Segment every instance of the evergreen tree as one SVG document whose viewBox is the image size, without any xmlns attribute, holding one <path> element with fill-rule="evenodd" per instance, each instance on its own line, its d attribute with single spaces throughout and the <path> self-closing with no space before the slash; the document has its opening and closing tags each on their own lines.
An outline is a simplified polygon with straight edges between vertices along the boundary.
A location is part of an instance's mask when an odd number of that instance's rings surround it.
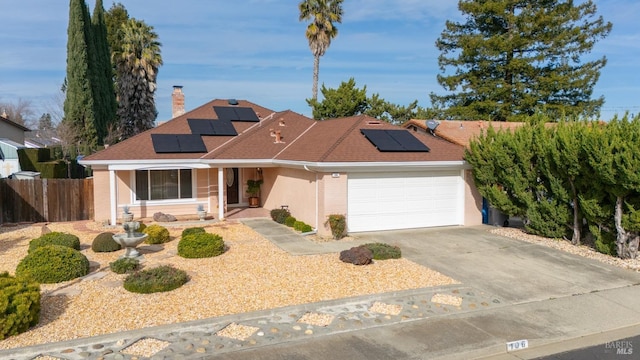
<svg viewBox="0 0 640 360">
<path fill-rule="evenodd" d="M 104 139 L 108 134 L 108 129 L 116 120 L 116 116 L 117 104 L 115 94 L 113 78 L 113 67 L 111 61 L 111 54 L 107 40 L 107 28 L 105 22 L 102 0 L 96 0 L 95 6 L 92 18 L 92 32 L 95 48 L 95 60 L 92 64 L 94 69 L 95 76 L 94 89 L 94 95 L 96 107 L 95 113 L 96 117 L 96 127 L 100 144 L 104 144 Z"/>
<path fill-rule="evenodd" d="M 156 80 L 159 67 L 162 63 L 160 48 L 161 44 L 157 41 L 158 37 L 151 26 L 146 25 L 143 21 L 129 19 L 121 29 L 123 33 L 122 45 L 118 53 L 114 53 L 114 59 L 117 66 L 117 93 L 119 103 L 117 113 L 119 124 L 118 132 L 123 140 L 152 128 L 157 115 L 155 104 L 154 94 L 157 87 Z"/>
<path fill-rule="evenodd" d="M 366 85 L 362 89 L 356 88 L 356 83 L 354 78 L 350 78 L 348 82 L 342 82 L 337 89 L 326 88 L 323 83 L 321 90 L 324 99 L 321 103 L 314 99 L 307 99 L 307 103 L 312 107 L 314 119 L 321 120 L 358 115 L 362 113 L 367 108 Z"/>
<path fill-rule="evenodd" d="M 547 113 L 553 118 L 564 116 L 580 116 L 589 117 L 597 115 L 604 99 L 592 99 L 593 88 L 606 61 L 605 57 L 592 61 L 582 62 L 581 57 L 590 52 L 597 40 L 606 37 L 611 30 L 612 25 L 596 15 L 596 6 L 589 0 L 577 5 L 571 0 L 537 0 L 531 1 L 509 0 L 460 0 L 458 6 L 467 21 L 460 23 L 447 20 L 446 27 L 435 44 L 441 53 L 437 61 L 443 73 L 436 79 L 451 94 L 445 95 L 430 94 L 432 102 L 436 107 L 444 108 L 447 117 L 461 119 L 514 120 L 538 113 Z M 452 74 L 444 75 L 447 70 L 453 70 Z"/>
<path fill-rule="evenodd" d="M 96 129 L 95 110 L 95 101 L 93 91 L 93 82 L 94 76 L 91 71 L 90 64 L 92 57 L 91 53 L 93 49 L 92 42 L 90 20 L 87 7 L 84 0 L 70 0 L 68 32 L 67 53 L 66 95 L 64 103 L 64 117 L 63 122 L 67 123 L 65 127 L 72 131 L 72 142 L 77 145 L 81 144 L 85 147 L 95 148 L 98 142 L 98 134 Z"/>
</svg>

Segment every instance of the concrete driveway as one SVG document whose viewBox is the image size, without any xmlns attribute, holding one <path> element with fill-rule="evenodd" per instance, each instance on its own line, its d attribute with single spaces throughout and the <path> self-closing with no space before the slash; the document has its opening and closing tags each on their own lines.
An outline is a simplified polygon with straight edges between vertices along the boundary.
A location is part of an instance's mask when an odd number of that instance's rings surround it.
<svg viewBox="0 0 640 360">
<path fill-rule="evenodd" d="M 429 229 L 395 231 L 357 234 L 358 239 L 364 242 L 379 241 L 400 246 L 404 257 L 420 264 L 438 271 L 459 281 L 495 294 L 512 303 L 536 301 L 623 287 L 640 283 L 640 274 L 546 247 L 521 241 L 490 233 L 491 226 L 478 226 L 476 227 L 453 227 Z"/>
</svg>

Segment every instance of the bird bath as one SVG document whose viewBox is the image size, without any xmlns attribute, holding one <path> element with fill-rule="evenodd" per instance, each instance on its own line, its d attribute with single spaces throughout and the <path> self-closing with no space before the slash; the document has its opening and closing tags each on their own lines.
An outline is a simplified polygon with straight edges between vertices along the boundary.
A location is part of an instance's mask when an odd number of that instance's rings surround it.
<svg viewBox="0 0 640 360">
<path fill-rule="evenodd" d="M 148 234 L 137 232 L 135 231 L 140 227 L 140 223 L 136 221 L 134 222 L 126 222 L 122 225 L 126 233 L 122 234 L 117 234 L 113 235 L 114 241 L 119 244 L 125 249 L 125 254 L 121 257 L 136 258 L 141 256 L 140 252 L 135 248 L 148 237 Z"/>
</svg>

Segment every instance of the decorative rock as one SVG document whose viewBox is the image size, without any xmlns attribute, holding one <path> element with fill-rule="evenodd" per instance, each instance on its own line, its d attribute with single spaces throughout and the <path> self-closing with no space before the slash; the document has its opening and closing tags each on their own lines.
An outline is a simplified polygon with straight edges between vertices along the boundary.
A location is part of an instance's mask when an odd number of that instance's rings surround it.
<svg viewBox="0 0 640 360">
<path fill-rule="evenodd" d="M 155 212 L 153 216 L 153 220 L 157 222 L 170 222 L 177 221 L 177 218 L 174 216 L 169 214 L 165 214 L 161 212 Z"/>
<path fill-rule="evenodd" d="M 313 330 L 309 329 L 307 329 L 306 331 L 305 329 L 305 334 L 308 335 L 309 335 L 313 334 Z"/>
<path fill-rule="evenodd" d="M 344 262 L 349 263 L 356 265 L 366 265 L 371 263 L 373 258 L 372 251 L 362 245 L 357 247 L 353 247 L 350 249 L 340 252 L 340 256 L 339 259 Z"/>
</svg>

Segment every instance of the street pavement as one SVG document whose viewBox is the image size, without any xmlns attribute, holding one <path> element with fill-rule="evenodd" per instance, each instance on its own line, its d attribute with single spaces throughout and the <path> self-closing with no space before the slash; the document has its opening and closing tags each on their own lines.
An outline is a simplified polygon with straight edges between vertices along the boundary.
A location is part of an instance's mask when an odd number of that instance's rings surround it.
<svg viewBox="0 0 640 360">
<path fill-rule="evenodd" d="M 316 243 L 269 219 L 247 219 L 242 221 L 285 250 L 297 255 L 339 251 L 364 242 L 383 242 L 400 246 L 404 257 L 458 280 L 461 284 L 338 300 L 163 326 L 0 352 L 1 359 L 32 359 L 42 354 L 61 359 L 129 359 L 146 357 L 125 352 L 128 347 L 147 338 L 165 342 L 166 347 L 152 355 L 151 359 L 331 359 L 335 360 L 382 359 L 534 359 L 640 335 L 640 274 L 538 245 L 491 234 L 489 226 L 455 227 L 356 234 L 357 241 Z M 219 335 L 231 323 L 254 331 L 244 339 L 230 339 Z M 298 322 L 307 313 L 328 315 L 334 318 L 327 327 Z M 371 310 L 375 302 L 399 307 L 400 311 L 393 314 L 377 313 Z M 459 299 L 461 304 L 452 306 L 435 301 L 437 294 Z M 523 343 L 528 346 L 508 347 L 509 342 Z"/>
</svg>

